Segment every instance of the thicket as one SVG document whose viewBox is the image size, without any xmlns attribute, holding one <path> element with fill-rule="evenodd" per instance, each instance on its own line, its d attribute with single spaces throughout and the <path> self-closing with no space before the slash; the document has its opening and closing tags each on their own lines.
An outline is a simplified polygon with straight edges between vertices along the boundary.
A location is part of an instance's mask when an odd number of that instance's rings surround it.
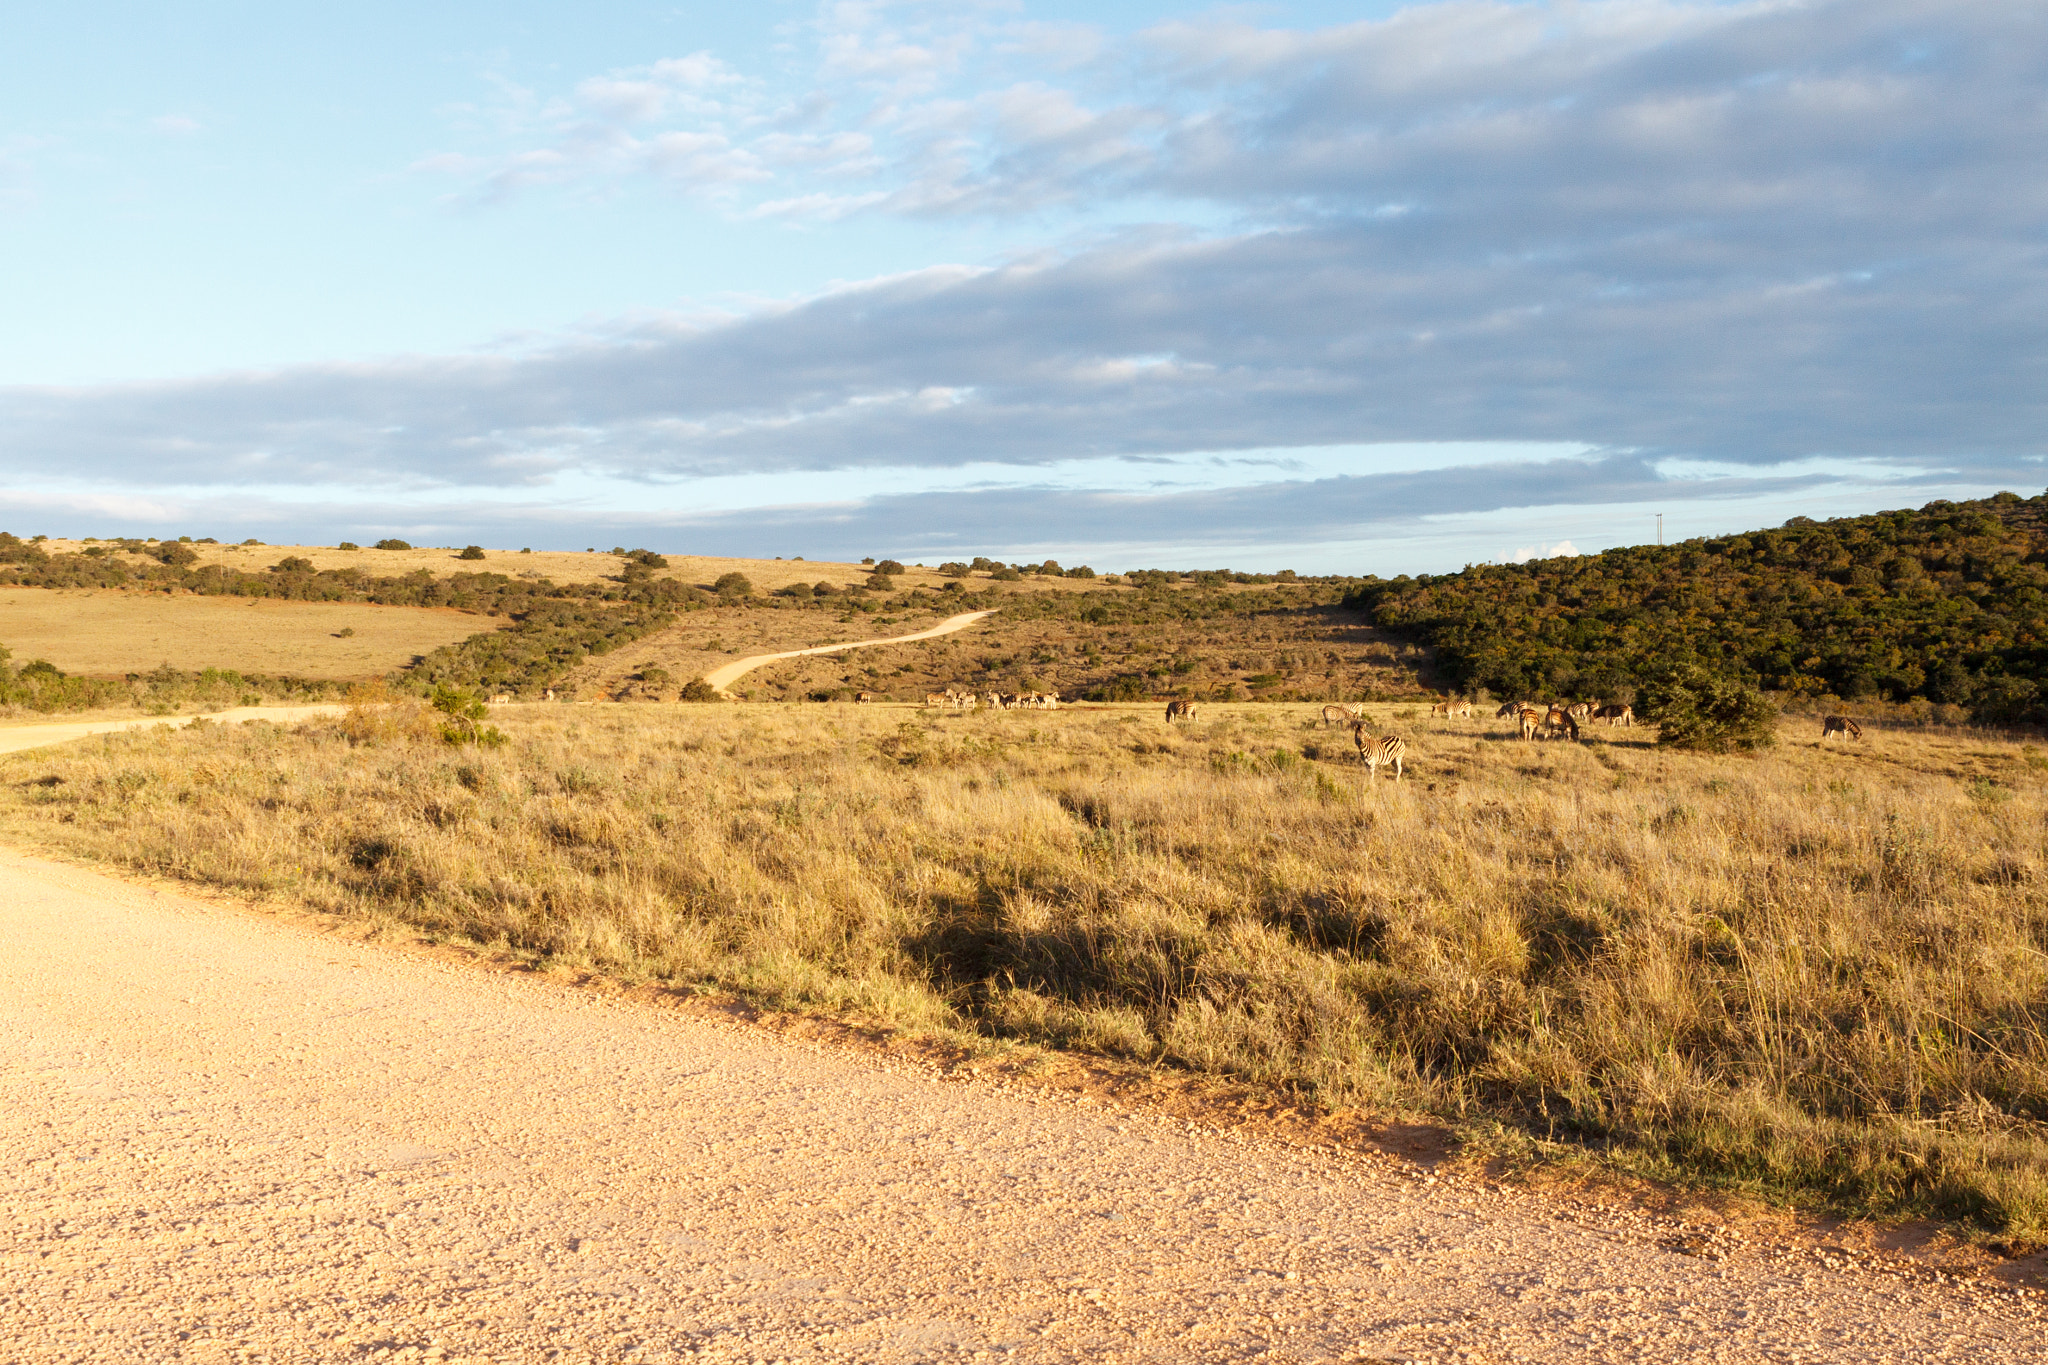
<svg viewBox="0 0 2048 1365">
<path fill-rule="evenodd" d="M 1796 698 L 1919 700 L 1970 707 L 1979 720 L 2041 719 L 2048 710 L 2048 497 L 2001 493 L 1991 498 L 1818 522 L 1799 516 L 1776 529 L 1511 565 L 1475 565 L 1455 574 L 1366 580 L 1347 599 L 1389 632 L 1435 647 L 1437 673 L 1454 686 L 1487 688 L 1499 696 L 1624 696 L 1660 674 L 1691 666 Z"/>
<path fill-rule="evenodd" d="M 122 678 L 87 677 L 68 674 L 40 658 L 15 667 L 9 650 L 0 646 L 0 706 L 40 713 L 130 707 L 154 714 L 167 714 L 181 708 L 253 705 L 266 701 L 308 702 L 330 700 L 340 693 L 338 685 L 325 681 L 277 675 L 247 674 L 228 669 L 209 669 L 193 672 L 162 666 L 145 673 L 131 673 Z"/>
</svg>

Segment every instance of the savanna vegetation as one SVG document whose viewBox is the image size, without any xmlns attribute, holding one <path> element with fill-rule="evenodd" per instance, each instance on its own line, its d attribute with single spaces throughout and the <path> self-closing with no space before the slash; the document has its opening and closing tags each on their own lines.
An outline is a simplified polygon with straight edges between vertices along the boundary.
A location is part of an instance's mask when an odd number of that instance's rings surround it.
<svg viewBox="0 0 2048 1365">
<path fill-rule="evenodd" d="M 1473 566 L 1454 574 L 1367 580 L 1348 599 L 1384 630 L 1434 649 L 1437 672 L 1447 683 L 1506 696 L 1621 696 L 1658 675 L 1689 666 L 1738 678 L 1785 697 L 1943 704 L 1998 722 L 2043 718 L 2048 700 L 2048 497 L 2001 493 L 1992 498 L 1819 522 L 1798 516 L 1777 529 L 1518 564 Z"/>
<path fill-rule="evenodd" d="M 452 693 L 443 707 L 371 698 L 334 722 L 127 734 L 0 758 L 0 821 L 10 836 L 137 868 L 636 977 L 730 989 L 774 1005 L 853 1014 L 996 1046 L 1022 1040 L 1288 1086 L 1312 1104 L 1406 1107 L 1525 1148 L 1555 1142 L 1645 1172 L 1877 1213 L 1930 1213 L 2030 1237 L 2048 1225 L 2048 756 L 1967 734 L 1887 734 L 1852 748 L 1793 741 L 1740 760 L 1674 752 L 1620 730 L 1576 744 L 1523 744 L 1484 724 L 1445 727 L 1379 714 L 1411 739 L 1409 780 L 1366 786 L 1345 733 L 1316 728 L 1309 707 L 1219 707 L 1170 731 L 1152 709 L 936 715 L 856 707 L 529 707 L 498 714 L 506 742 L 466 743 Z"/>
</svg>

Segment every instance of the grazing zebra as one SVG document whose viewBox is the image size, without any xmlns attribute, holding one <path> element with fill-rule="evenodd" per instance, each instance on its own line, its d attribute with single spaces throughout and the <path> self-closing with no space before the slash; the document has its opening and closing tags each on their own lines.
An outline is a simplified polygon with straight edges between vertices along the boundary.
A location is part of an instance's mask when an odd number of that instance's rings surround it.
<svg viewBox="0 0 2048 1365">
<path fill-rule="evenodd" d="M 1365 708 L 1364 703 L 1325 705 L 1321 712 L 1322 724 L 1327 726 L 1336 725 L 1348 725 L 1361 721 L 1364 717 Z"/>
<path fill-rule="evenodd" d="M 1602 706 L 1593 713 L 1595 718 L 1606 720 L 1611 728 L 1617 725 L 1633 727 L 1634 715 L 1631 705 L 1616 703 Z"/>
<path fill-rule="evenodd" d="M 1834 735 L 1840 734 L 1849 739 L 1861 739 L 1861 727 L 1852 719 L 1837 715 L 1831 715 L 1824 718 L 1822 741 Z"/>
<path fill-rule="evenodd" d="M 1365 721 L 1354 723 L 1352 730 L 1361 760 L 1367 765 L 1369 781 L 1376 780 L 1378 768 L 1383 764 L 1392 763 L 1396 781 L 1401 781 L 1403 774 L 1403 763 L 1407 749 L 1405 741 L 1397 736 L 1368 736 L 1365 731 Z"/>
<path fill-rule="evenodd" d="M 1518 716 L 1523 712 L 1531 708 L 1529 703 L 1510 701 L 1502 705 L 1496 712 L 1496 719 L 1505 719 Z"/>
<path fill-rule="evenodd" d="M 1526 740 L 1536 739 L 1538 730 L 1543 727 L 1544 713 L 1533 707 L 1519 706 L 1515 712 L 1521 737 Z"/>
<path fill-rule="evenodd" d="M 1178 720 L 1193 720 L 1196 714 L 1197 702 L 1175 699 L 1167 704 L 1165 718 L 1168 723 Z"/>
<path fill-rule="evenodd" d="M 1596 703 L 1583 701 L 1562 708 L 1574 719 L 1582 722 L 1590 719 L 1596 708 Z"/>
<path fill-rule="evenodd" d="M 1469 718 L 1473 713 L 1473 705 L 1469 702 L 1462 702 L 1451 698 L 1432 705 L 1431 712 L 1432 716 L 1442 716 L 1446 718 L 1461 717 Z"/>
<path fill-rule="evenodd" d="M 1555 738 L 1562 734 L 1567 734 L 1575 743 L 1580 737 L 1580 730 L 1578 722 L 1571 709 L 1562 709 L 1553 707 L 1546 715 L 1543 722 L 1544 738 Z"/>
</svg>

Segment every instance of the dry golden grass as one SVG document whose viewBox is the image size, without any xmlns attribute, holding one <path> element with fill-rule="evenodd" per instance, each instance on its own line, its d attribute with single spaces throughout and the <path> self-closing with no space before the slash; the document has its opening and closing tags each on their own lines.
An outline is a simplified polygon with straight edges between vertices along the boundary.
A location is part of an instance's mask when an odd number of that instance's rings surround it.
<svg viewBox="0 0 2048 1365">
<path fill-rule="evenodd" d="M 1874 734 L 1860 746 L 1819 747 L 1803 725 L 1764 758 L 1716 760 L 1657 751 L 1643 731 L 1597 731 L 1583 745 L 1524 743 L 1485 723 L 1445 726 L 1404 707 L 1375 717 L 1410 740 L 1410 778 L 1367 787 L 1346 733 L 1316 728 L 1309 707 L 1205 706 L 1197 723 L 1168 729 L 1156 708 L 937 716 L 874 707 L 532 707 L 497 715 L 512 743 L 489 752 L 446 746 L 405 710 L 367 708 L 341 723 L 136 734 L 0 760 L 0 818 L 12 835 L 145 869 L 643 977 L 720 985 L 776 1004 L 877 1017 L 916 1029 L 1025 1039 L 1280 1083 L 1330 1104 L 1392 1105 L 1604 1150 L 1630 1169 L 1872 1212 L 1936 1213 L 2030 1237 L 2048 1221 L 2048 925 L 2042 757 L 2024 746 L 1967 735 Z"/>
<path fill-rule="evenodd" d="M 12 651 L 15 666 L 40 657 L 68 673 L 101 676 L 147 671 L 164 664 L 187 672 L 210 668 L 324 679 L 353 679 L 379 675 L 411 663 L 415 657 L 507 623 L 456 610 L 134 592 L 106 589 L 49 589 L 0 587 L 0 643 Z"/>
<path fill-rule="evenodd" d="M 186 546 L 198 555 L 195 567 L 218 563 L 246 572 L 260 572 L 289 555 L 306 559 L 319 571 L 354 568 L 374 577 L 399 576 L 423 569 L 438 579 L 457 572 L 493 572 L 519 577 L 544 578 L 559 584 L 595 582 L 619 576 L 622 560 L 607 548 L 586 552 L 487 548 L 484 561 L 460 560 L 460 547 L 418 547 L 405 551 L 368 548 L 345 552 L 332 546 L 274 545 L 249 546 L 193 543 Z M 836 587 L 865 582 L 873 566 L 831 561 L 734 558 L 668 554 L 669 567 L 653 575 L 707 587 L 729 571 L 743 573 L 762 594 L 798 583 L 832 582 Z M 1005 592 L 1026 592 L 1073 585 L 1075 581 L 1027 576 L 1014 583 L 991 584 L 980 574 L 971 581 L 977 589 L 993 586 Z M 932 567 L 911 566 L 897 581 L 898 588 L 941 588 L 947 581 Z M 39 543 L 50 554 L 81 552 L 97 541 L 49 539 Z"/>
</svg>

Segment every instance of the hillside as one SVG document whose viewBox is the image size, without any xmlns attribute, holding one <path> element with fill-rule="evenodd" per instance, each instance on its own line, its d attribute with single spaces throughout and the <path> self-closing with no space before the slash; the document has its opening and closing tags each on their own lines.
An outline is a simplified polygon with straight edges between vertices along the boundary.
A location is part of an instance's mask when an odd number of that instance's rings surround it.
<svg viewBox="0 0 2048 1365">
<path fill-rule="evenodd" d="M 1457 574 L 1367 580 L 1346 599 L 1384 631 L 1435 649 L 1437 673 L 1449 684 L 1510 697 L 1541 695 L 1624 696 L 1643 679 L 1672 664 L 1693 663 L 1745 677 L 1791 698 L 1923 701 L 1971 708 L 1981 720 L 2039 717 L 2048 683 L 2048 498 L 2001 493 L 1991 498 L 1818 522 L 1798 516 L 1778 528 L 1660 547 L 1634 546 L 1581 557 L 1470 567 Z"/>
</svg>

